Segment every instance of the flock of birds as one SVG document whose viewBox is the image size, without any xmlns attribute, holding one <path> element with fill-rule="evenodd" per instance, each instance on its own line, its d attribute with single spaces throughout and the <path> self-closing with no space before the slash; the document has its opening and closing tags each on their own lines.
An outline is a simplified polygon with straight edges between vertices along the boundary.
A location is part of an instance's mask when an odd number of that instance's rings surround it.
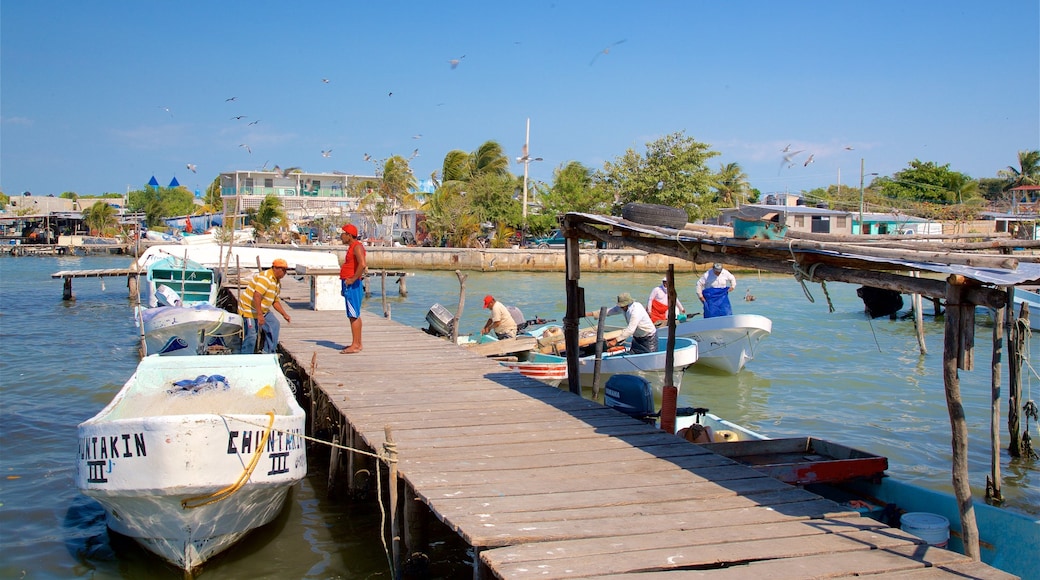
<svg viewBox="0 0 1040 580">
<path fill-rule="evenodd" d="M 780 170 L 781 171 L 785 168 L 791 168 L 796 164 L 795 158 L 806 151 L 806 149 L 791 151 L 792 144 L 789 144 L 780 151 L 783 155 Z M 807 167 L 815 161 L 815 154 L 811 152 L 802 164 L 804 168 Z M 850 151 L 854 150 L 854 148 L 850 146 L 845 146 L 843 150 Z"/>
<path fill-rule="evenodd" d="M 621 39 L 596 52 L 589 64 L 590 67 L 602 56 L 609 54 L 613 48 L 626 42 L 626 39 Z M 447 61 L 451 70 L 456 70 L 467 56 L 464 54 L 456 58 L 452 58 Z M 792 165 L 794 157 L 803 151 L 789 152 L 790 146 L 784 150 L 784 163 Z M 283 171 L 276 165 L 273 170 L 287 175 L 294 171 L 300 171 L 297 167 L 290 168 Z M 241 121 L 251 118 L 247 115 L 232 115 L 229 120 L 236 121 Z M 320 151 L 322 158 L 330 158 L 332 153 L 332 147 Z M 252 154 L 252 149 L 248 143 L 242 143 L 238 146 L 245 150 L 247 154 Z M 186 163 L 186 168 L 193 173 L 197 173 L 197 165 L 193 163 Z M 236 95 L 225 99 L 224 103 L 236 103 L 238 99 Z M 377 162 L 366 152 L 363 156 L 363 160 L 367 162 Z M 172 117 L 173 113 L 168 106 L 159 106 L 162 110 Z M 247 126 L 253 126 L 259 124 L 260 118 L 248 121 Z M 419 156 L 419 149 L 415 148 L 409 158 L 414 159 Z M 321 83 L 330 84 L 330 78 L 322 78 Z M 422 134 L 415 134 L 412 139 L 422 139 Z M 807 165 L 812 162 L 813 157 L 811 154 L 805 164 Z M 394 92 L 390 91 L 386 95 L 391 98 Z M 261 170 L 266 170 L 266 162 Z M 438 106 L 444 104 L 439 102 Z"/>
</svg>

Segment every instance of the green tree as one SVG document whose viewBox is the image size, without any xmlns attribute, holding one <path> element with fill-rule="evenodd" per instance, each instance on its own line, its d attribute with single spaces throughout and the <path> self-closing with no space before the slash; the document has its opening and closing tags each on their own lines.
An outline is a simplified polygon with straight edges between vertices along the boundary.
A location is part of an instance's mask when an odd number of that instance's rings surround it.
<svg viewBox="0 0 1040 580">
<path fill-rule="evenodd" d="M 572 161 L 563 166 L 555 169 L 553 182 L 542 198 L 543 213 L 554 216 L 550 229 L 556 225 L 556 216 L 571 212 L 610 214 L 613 198 L 611 192 L 602 187 L 597 187 L 593 179 L 593 170 L 576 161 Z M 531 228 L 535 234 L 549 233 Z"/>
<path fill-rule="evenodd" d="M 1027 185 L 1036 185 L 1040 184 L 1040 150 L 1018 151 L 1018 167 L 1009 166 L 1005 169 L 1000 171 L 998 174 L 1006 179 L 1008 183 L 1006 189 Z"/>
<path fill-rule="evenodd" d="M 685 209 L 691 221 L 716 214 L 717 209 L 714 202 L 717 177 L 707 166 L 708 160 L 719 155 L 706 144 L 700 143 L 680 131 L 648 143 L 645 156 L 630 149 L 612 162 L 607 162 L 602 170 L 596 174 L 595 181 L 612 194 L 617 209 L 625 203 L 636 202 L 659 204 Z"/>
<path fill-rule="evenodd" d="M 267 233 L 279 230 L 286 226 L 286 215 L 280 198 L 274 195 L 267 195 L 261 203 L 252 220 L 254 226 L 260 233 Z"/>
<path fill-rule="evenodd" d="M 743 170 L 739 163 L 729 163 L 720 166 L 716 181 L 718 201 L 723 207 L 734 207 L 744 200 L 750 187 L 747 174 Z"/>
<path fill-rule="evenodd" d="M 112 229 L 118 228 L 118 221 L 116 211 L 109 203 L 102 201 L 96 201 L 89 207 L 84 215 L 84 222 L 91 232 L 97 231 L 99 235 L 104 235 L 111 232 Z"/>
<path fill-rule="evenodd" d="M 203 199 L 205 208 L 207 208 L 207 213 L 215 213 L 223 210 L 223 204 L 221 190 L 220 178 L 218 175 L 207 188 L 205 195 Z"/>
<path fill-rule="evenodd" d="M 509 161 L 498 142 L 487 141 L 471 154 L 461 150 L 450 150 L 443 161 L 440 183 L 434 178 L 437 187 L 425 205 L 428 230 L 435 239 L 443 239 L 453 246 L 471 246 L 481 233 L 481 224 L 486 221 L 503 224 L 501 229 L 520 226 L 522 208 L 515 198 L 518 180 L 508 171 Z M 496 237 L 502 237 L 501 230 Z"/>
<path fill-rule="evenodd" d="M 67 191 L 62 193 L 59 197 L 65 199 L 77 200 L 79 196 L 74 192 L 70 191 Z"/>
<path fill-rule="evenodd" d="M 192 193 L 183 187 L 167 188 L 155 188 L 146 186 L 142 189 L 133 191 L 128 193 L 127 209 L 131 211 L 140 211 L 145 213 L 147 226 L 152 227 L 162 224 L 162 218 L 191 214 L 195 207 Z"/>
</svg>

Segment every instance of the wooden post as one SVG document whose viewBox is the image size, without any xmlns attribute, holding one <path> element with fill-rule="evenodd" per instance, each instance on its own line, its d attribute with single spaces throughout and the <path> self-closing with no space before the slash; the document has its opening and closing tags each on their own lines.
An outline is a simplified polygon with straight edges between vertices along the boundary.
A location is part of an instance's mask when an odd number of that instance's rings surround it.
<svg viewBox="0 0 1040 580">
<path fill-rule="evenodd" d="M 669 264 L 667 273 L 668 287 L 668 328 L 669 332 L 666 350 L 665 380 L 662 392 L 662 406 L 660 412 L 660 429 L 671 434 L 675 432 L 676 409 L 678 389 L 674 384 L 674 355 L 676 332 L 675 310 L 677 298 L 674 280 L 674 264 Z"/>
<path fill-rule="evenodd" d="M 453 344 L 458 344 L 458 327 L 463 311 L 465 300 L 465 282 L 468 277 L 468 274 L 463 274 L 460 270 L 456 270 L 455 272 L 460 284 L 460 294 L 457 309 L 452 322 L 451 329 L 451 340 Z"/>
<path fill-rule="evenodd" d="M 985 496 L 988 500 L 1002 503 L 1000 461 L 1001 456 L 1000 447 L 1000 427 L 1001 370 L 1000 368 L 1003 349 L 1004 325 L 1007 308 L 1001 308 L 993 312 L 994 323 L 992 337 L 993 348 L 991 362 L 991 414 L 990 421 L 991 467 L 987 482 Z M 1008 302 L 1012 303 L 1010 295 Z"/>
<path fill-rule="evenodd" d="M 398 276 L 399 290 L 399 294 L 403 297 L 407 297 L 406 279 L 407 275 L 406 273 L 402 273 L 402 274 Z"/>
<path fill-rule="evenodd" d="M 327 485 L 327 496 L 332 497 L 335 492 L 336 482 L 336 478 L 338 471 L 340 460 L 340 445 L 341 439 L 339 433 L 333 436 L 330 456 L 330 460 Z"/>
<path fill-rule="evenodd" d="M 927 348 L 924 334 L 922 304 L 923 302 L 922 297 L 918 292 L 911 295 L 912 306 L 914 313 L 914 321 L 917 338 L 921 355 L 927 355 Z M 920 277 L 920 271 L 914 271 L 910 274 L 916 278 Z"/>
<path fill-rule="evenodd" d="M 563 321 L 568 377 L 568 388 L 571 393 L 581 396 L 580 372 L 579 367 L 579 321 L 585 312 L 584 290 L 578 285 L 580 278 L 580 251 L 577 235 L 567 235 L 565 239 L 566 295 L 566 309 Z M 573 234 L 573 231 L 565 227 L 564 232 Z"/>
<path fill-rule="evenodd" d="M 383 314 L 384 318 L 390 319 L 390 309 L 387 300 L 386 284 L 387 274 L 385 269 L 380 273 Z"/>
<path fill-rule="evenodd" d="M 139 304 L 139 279 L 137 273 L 128 274 L 127 283 L 129 299 L 133 302 Z"/>
<path fill-rule="evenodd" d="M 401 555 L 401 525 L 398 504 L 398 477 L 397 452 L 390 425 L 384 425 L 384 431 L 385 439 L 383 447 L 389 472 L 388 481 L 389 502 L 391 523 L 390 529 L 392 550 L 393 574 L 396 579 L 396 572 L 401 569 L 402 560 Z"/>
<path fill-rule="evenodd" d="M 65 276 L 63 279 L 63 288 L 62 301 L 70 301 L 75 299 L 72 289 L 72 276 Z"/>
<path fill-rule="evenodd" d="M 410 554 L 417 551 L 425 552 L 427 548 L 426 525 L 428 511 L 425 506 L 418 498 L 411 487 L 407 487 L 404 493 L 404 502 L 403 506 L 404 518 L 404 537 L 403 542 L 404 552 Z"/>
<path fill-rule="evenodd" d="M 967 445 L 967 430 L 959 383 L 958 368 L 971 369 L 971 355 L 965 347 L 970 341 L 965 335 L 966 331 L 974 334 L 974 304 L 964 302 L 965 289 L 963 277 L 953 275 L 947 279 L 946 309 L 943 368 L 945 392 L 951 427 L 952 455 L 952 483 L 959 510 L 965 555 L 975 560 L 980 560 L 979 537 L 968 476 Z"/>
<path fill-rule="evenodd" d="M 1022 369 L 1024 358 L 1024 346 L 1030 332 L 1028 323 L 1029 311 L 1028 306 L 1024 301 L 1021 305 L 1018 318 L 1012 322 L 1008 330 L 1009 370 L 1009 406 L 1007 423 L 1009 434 L 1009 456 L 1013 458 L 1022 457 L 1023 450 L 1022 445 L 1019 410 L 1021 405 L 1022 393 Z"/>
</svg>

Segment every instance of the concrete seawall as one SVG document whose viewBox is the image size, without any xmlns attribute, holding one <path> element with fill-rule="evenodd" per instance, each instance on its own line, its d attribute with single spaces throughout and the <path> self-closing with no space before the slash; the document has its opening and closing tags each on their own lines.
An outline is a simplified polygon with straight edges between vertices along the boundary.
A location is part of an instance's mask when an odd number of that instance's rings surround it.
<svg viewBox="0 0 1040 580">
<path fill-rule="evenodd" d="M 366 247 L 369 269 L 404 270 L 412 269 L 431 270 L 459 270 L 489 272 L 499 271 L 528 272 L 565 272 L 565 252 L 560 249 L 493 249 L 400 247 L 396 248 Z M 704 271 L 708 266 L 660 254 L 650 254 L 637 250 L 617 249 L 581 250 L 580 269 L 585 272 L 665 272 L 669 264 L 674 264 L 677 273 Z M 346 250 L 334 245 L 333 250 L 342 255 Z"/>
</svg>

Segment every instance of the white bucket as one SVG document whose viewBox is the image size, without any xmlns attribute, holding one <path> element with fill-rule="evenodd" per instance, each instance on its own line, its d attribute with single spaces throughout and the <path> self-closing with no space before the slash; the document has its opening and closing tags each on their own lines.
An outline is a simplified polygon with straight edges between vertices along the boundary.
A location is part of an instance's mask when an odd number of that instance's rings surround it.
<svg viewBox="0 0 1040 580">
<path fill-rule="evenodd" d="M 911 512 L 901 515 L 901 529 L 924 540 L 930 545 L 943 548 L 947 546 L 949 538 L 949 520 L 941 515 L 924 512 Z"/>
</svg>

